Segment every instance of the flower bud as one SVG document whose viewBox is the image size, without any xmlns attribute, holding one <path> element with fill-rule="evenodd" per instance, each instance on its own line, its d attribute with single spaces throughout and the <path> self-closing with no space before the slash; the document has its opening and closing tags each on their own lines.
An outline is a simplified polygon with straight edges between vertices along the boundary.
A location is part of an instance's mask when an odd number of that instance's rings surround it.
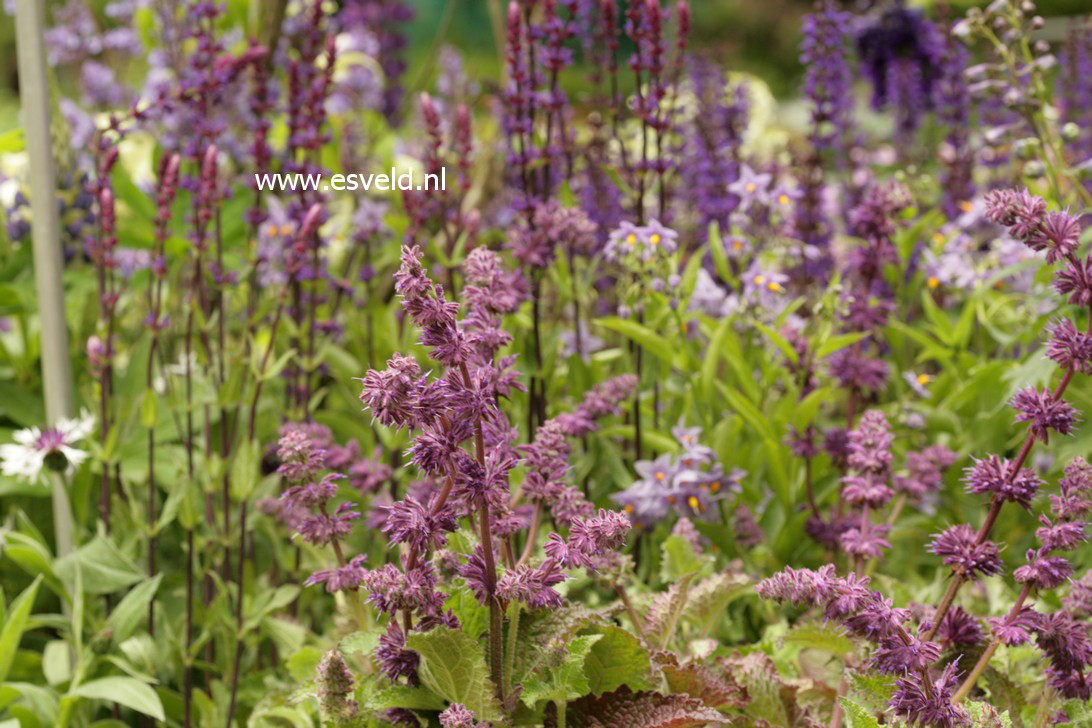
<svg viewBox="0 0 1092 728">
<path fill-rule="evenodd" d="M 1024 167 L 1024 175 L 1034 179 L 1041 178 L 1045 173 L 1045 167 L 1042 162 L 1036 159 L 1028 162 Z"/>
</svg>

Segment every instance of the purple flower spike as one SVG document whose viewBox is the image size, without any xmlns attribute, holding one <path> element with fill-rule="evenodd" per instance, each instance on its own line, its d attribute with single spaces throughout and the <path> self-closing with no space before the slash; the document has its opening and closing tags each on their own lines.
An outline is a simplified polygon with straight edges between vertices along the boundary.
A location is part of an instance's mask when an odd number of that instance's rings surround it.
<svg viewBox="0 0 1092 728">
<path fill-rule="evenodd" d="M 1046 388 L 1040 390 L 1030 387 L 1019 391 L 1010 403 L 1017 412 L 1016 421 L 1028 423 L 1029 432 L 1037 439 L 1046 443 L 1052 430 L 1062 434 L 1071 434 L 1080 416 L 1076 409 L 1060 398 L 1055 398 L 1050 390 Z"/>
<path fill-rule="evenodd" d="M 965 482 L 967 491 L 973 494 L 990 494 L 1007 501 L 1017 503 L 1026 509 L 1030 509 L 1031 500 L 1035 497 L 1043 482 L 1030 468 L 1022 468 L 1014 474 L 1009 475 L 1012 468 L 1011 462 L 996 455 L 991 455 L 976 461 L 974 466 L 966 470 Z"/>
<path fill-rule="evenodd" d="M 980 575 L 990 576 L 1000 573 L 1003 567 L 997 546 L 987 539 L 980 544 L 976 543 L 976 533 L 968 524 L 961 524 L 951 527 L 936 536 L 930 546 L 930 550 L 944 562 L 971 579 L 975 579 Z"/>
<path fill-rule="evenodd" d="M 939 676 L 929 685 L 923 684 L 921 674 L 911 672 L 896 681 L 896 690 L 890 701 L 890 705 L 894 712 L 911 723 L 934 726 L 938 728 L 956 728 L 967 724 L 968 720 L 962 708 L 951 702 L 952 693 L 959 683 L 960 677 L 955 661 L 946 666 Z"/>
</svg>

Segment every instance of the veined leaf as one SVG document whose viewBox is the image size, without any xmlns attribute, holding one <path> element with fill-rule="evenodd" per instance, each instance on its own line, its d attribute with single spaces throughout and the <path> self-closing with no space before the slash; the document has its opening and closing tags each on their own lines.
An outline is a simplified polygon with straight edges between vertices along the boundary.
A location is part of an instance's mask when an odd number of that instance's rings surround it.
<svg viewBox="0 0 1092 728">
<path fill-rule="evenodd" d="M 435 694 L 448 701 L 461 703 L 474 712 L 480 721 L 501 721 L 502 714 L 495 696 L 495 687 L 491 681 L 481 645 L 460 630 L 438 627 L 427 632 L 411 634 L 407 639 L 407 647 L 420 655 L 421 659 L 418 671 L 422 684 Z"/>
<path fill-rule="evenodd" d="M 113 702 L 132 709 L 160 721 L 166 721 L 161 699 L 150 686 L 134 678 L 113 676 L 99 679 L 78 686 L 67 695 Z"/>
<path fill-rule="evenodd" d="M 649 653 L 635 636 L 620 627 L 613 625 L 598 629 L 596 633 L 603 638 L 593 644 L 589 653 L 583 662 L 584 671 L 588 681 L 588 689 L 592 694 L 599 695 L 627 686 L 635 691 L 651 687 L 651 661 Z"/>
</svg>

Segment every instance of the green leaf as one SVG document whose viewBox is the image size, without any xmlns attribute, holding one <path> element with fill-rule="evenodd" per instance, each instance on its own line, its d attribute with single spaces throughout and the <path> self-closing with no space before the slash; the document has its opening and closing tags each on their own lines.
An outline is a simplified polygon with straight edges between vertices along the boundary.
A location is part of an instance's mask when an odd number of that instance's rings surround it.
<svg viewBox="0 0 1092 728">
<path fill-rule="evenodd" d="M 832 336 L 828 338 L 820 345 L 816 351 L 816 357 L 821 358 L 825 357 L 841 349 L 856 343 L 868 336 L 868 332 L 853 332 Z"/>
<path fill-rule="evenodd" d="M 47 682 L 50 686 L 59 685 L 71 679 L 71 665 L 69 647 L 65 640 L 52 640 L 46 644 L 42 654 L 42 670 Z"/>
<path fill-rule="evenodd" d="M 421 682 L 435 694 L 450 702 L 461 703 L 474 712 L 480 721 L 501 721 L 502 714 L 495 696 L 495 687 L 490 679 L 482 648 L 478 642 L 461 631 L 445 627 L 438 627 L 428 632 L 410 635 L 407 639 L 407 648 L 418 653 L 421 659 L 418 671 Z"/>
<path fill-rule="evenodd" d="M 135 630 L 148 613 L 148 605 L 154 597 L 162 578 L 162 574 L 158 574 L 153 579 L 144 581 L 132 589 L 121 601 L 107 619 L 107 626 L 113 631 L 112 638 L 114 644 L 122 644 Z"/>
<path fill-rule="evenodd" d="M 662 544 L 661 578 L 664 583 L 673 583 L 686 575 L 699 573 L 703 565 L 703 561 L 695 552 L 690 542 L 680 535 L 670 535 Z"/>
<path fill-rule="evenodd" d="M 379 643 L 380 636 L 378 632 L 374 631 L 361 631 L 359 630 L 350 634 L 342 639 L 339 644 L 339 648 L 343 654 L 354 654 L 367 655 L 376 649 Z"/>
<path fill-rule="evenodd" d="M 134 678 L 114 676 L 99 679 L 81 685 L 70 691 L 69 695 L 112 702 L 152 717 L 160 721 L 166 720 L 161 699 L 150 686 Z"/>
<path fill-rule="evenodd" d="M 875 718 L 864 708 L 846 697 L 840 697 L 839 700 L 843 708 L 847 728 L 879 728 L 879 724 Z"/>
<path fill-rule="evenodd" d="M 797 364 L 799 359 L 797 352 L 784 336 L 773 329 L 757 321 L 752 324 L 776 345 L 783 355 L 793 364 Z"/>
<path fill-rule="evenodd" d="M 585 660 L 595 644 L 603 638 L 603 634 L 592 634 L 575 638 L 564 647 L 565 651 L 559 665 L 549 667 L 544 677 L 541 672 L 529 676 L 524 682 L 521 700 L 528 706 L 533 708 L 539 701 L 569 702 L 589 693 L 590 687 L 585 671 Z"/>
<path fill-rule="evenodd" d="M 231 482 L 232 497 L 241 502 L 248 500 L 260 480 L 260 466 L 261 450 L 256 439 L 242 441 L 232 461 Z"/>
<path fill-rule="evenodd" d="M 709 224 L 707 238 L 715 269 L 722 280 L 726 281 L 730 281 L 734 279 L 720 232 L 718 222 L 714 221 Z"/>
<path fill-rule="evenodd" d="M 292 655 L 284 662 L 289 674 L 296 682 L 302 682 L 314 678 L 318 666 L 323 656 L 321 651 L 314 647 L 307 646 Z"/>
<path fill-rule="evenodd" d="M 155 427 L 157 420 L 157 403 L 158 397 L 153 389 L 147 388 L 143 394 L 141 404 L 141 424 L 146 428 L 151 428 Z"/>
<path fill-rule="evenodd" d="M 0 633 L 0 684 L 4 681 L 7 677 L 19 645 L 22 635 L 25 630 L 42 577 L 38 576 L 9 606 L 7 613 L 7 618 Z"/>
<path fill-rule="evenodd" d="M 75 583 L 76 567 L 77 560 L 81 571 L 85 590 L 91 594 L 108 594 L 124 588 L 144 579 L 146 575 L 118 550 L 113 542 L 102 536 L 97 536 L 85 546 L 57 560 L 55 564 L 55 571 L 60 578 L 69 583 Z"/>
<path fill-rule="evenodd" d="M 645 326 L 634 321 L 617 317 L 606 317 L 597 319 L 597 323 L 605 328 L 616 332 L 635 342 L 670 366 L 674 361 L 676 352 L 675 348 L 668 339 L 654 332 Z"/>
<path fill-rule="evenodd" d="M 471 637 L 477 639 L 488 630 L 489 622 L 489 608 L 480 604 L 470 589 L 464 586 L 456 586 L 450 590 L 450 595 L 445 604 L 445 609 L 450 609 L 459 620 L 463 631 Z"/>
<path fill-rule="evenodd" d="M 692 587 L 689 592 L 682 618 L 686 622 L 694 625 L 701 636 L 708 636 L 724 617 L 728 605 L 751 590 L 751 580 L 744 574 L 727 571 L 714 574 L 704 579 Z"/>
<path fill-rule="evenodd" d="M 655 596 L 647 614 L 645 629 L 645 636 L 655 646 L 664 649 L 674 634 L 679 620 L 686 605 L 689 593 L 690 584 L 695 574 L 689 574 L 671 584 L 668 590 Z"/>
<path fill-rule="evenodd" d="M 368 696 L 365 703 L 368 708 L 374 711 L 383 711 L 393 708 L 400 708 L 412 710 L 443 711 L 446 706 L 445 701 L 434 694 L 426 688 L 421 686 L 413 687 L 395 684 L 387 686 Z"/>
<path fill-rule="evenodd" d="M 843 630 L 828 623 L 810 623 L 796 626 L 783 637 L 783 642 L 799 645 L 808 649 L 813 649 L 839 656 L 843 656 L 851 652 L 853 647 L 852 642 Z"/>
<path fill-rule="evenodd" d="M 595 632 L 603 637 L 593 644 L 589 653 L 584 660 L 584 670 L 587 677 L 589 691 L 597 696 L 625 685 L 636 691 L 651 688 L 651 660 L 648 650 L 643 647 L 639 639 L 620 627 L 612 625 L 600 628 Z"/>
</svg>

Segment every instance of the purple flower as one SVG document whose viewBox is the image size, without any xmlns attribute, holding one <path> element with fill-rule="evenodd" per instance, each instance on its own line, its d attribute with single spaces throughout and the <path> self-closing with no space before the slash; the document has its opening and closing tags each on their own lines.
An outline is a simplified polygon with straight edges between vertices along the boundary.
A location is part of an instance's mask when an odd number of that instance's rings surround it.
<svg viewBox="0 0 1092 728">
<path fill-rule="evenodd" d="M 948 610 L 940 624 L 937 634 L 939 641 L 955 647 L 971 647 L 980 644 L 983 639 L 983 633 L 978 621 L 961 607 L 956 606 Z"/>
<path fill-rule="evenodd" d="M 891 443 L 895 441 L 887 418 L 877 409 L 869 409 L 860 419 L 856 428 L 850 434 L 850 454 L 847 459 L 848 464 L 859 473 L 886 475 L 891 465 Z"/>
<path fill-rule="evenodd" d="M 1072 305 L 1085 306 L 1092 304 L 1092 257 L 1083 261 L 1068 262 L 1066 266 L 1055 274 L 1054 286 L 1056 291 L 1063 296 L 1068 296 L 1068 300 Z"/>
<path fill-rule="evenodd" d="M 909 723 L 929 725 L 938 728 L 956 728 L 967 724 L 968 720 L 962 708 L 951 702 L 953 689 L 959 684 L 959 675 L 956 661 L 947 665 L 936 679 L 932 679 L 928 686 L 923 683 L 923 678 L 919 673 L 911 672 L 896 680 L 896 688 L 889 703 L 894 712 Z"/>
<path fill-rule="evenodd" d="M 1036 530 L 1036 536 L 1046 551 L 1065 551 L 1074 550 L 1089 538 L 1085 532 L 1086 524 L 1080 521 L 1061 521 L 1053 522 L 1045 515 L 1040 517 L 1041 527 Z"/>
<path fill-rule="evenodd" d="M 625 544 L 626 535 L 632 526 L 629 521 L 622 513 L 600 509 L 595 517 L 575 519 L 570 527 L 569 543 L 571 547 L 589 556 L 600 555 L 607 551 L 616 550 Z"/>
<path fill-rule="evenodd" d="M 840 544 L 841 548 L 848 554 L 866 559 L 878 558 L 882 555 L 884 550 L 892 548 L 890 542 L 885 538 L 889 530 L 889 526 L 870 524 L 868 528 L 851 528 L 841 533 Z"/>
<path fill-rule="evenodd" d="M 1020 422 L 1028 422 L 1029 433 L 1046 444 L 1051 430 L 1064 434 L 1071 434 L 1080 414 L 1070 405 L 1060 398 L 1056 398 L 1048 388 L 1038 390 L 1032 387 L 1019 390 L 1010 403 L 1017 412 L 1016 420 Z"/>
<path fill-rule="evenodd" d="M 344 540 L 352 532 L 352 522 L 362 516 L 358 511 L 353 510 L 355 504 L 347 502 L 339 505 L 334 514 L 330 515 L 325 513 L 308 516 L 299 524 L 297 533 L 303 540 L 314 545 L 321 546 L 327 545 L 334 541 Z"/>
<path fill-rule="evenodd" d="M 805 569 L 798 570 L 788 566 L 780 572 L 760 582 L 756 587 L 756 591 L 761 598 L 777 601 L 786 601 L 798 605 L 818 605 L 826 602 L 837 594 L 840 580 L 835 573 L 835 568 L 831 563 L 817 570 Z"/>
<path fill-rule="evenodd" d="M 1092 570 L 1088 570 L 1079 580 L 1071 581 L 1071 589 L 1069 594 L 1062 599 L 1063 605 L 1080 619 L 1086 619 L 1092 615 Z"/>
<path fill-rule="evenodd" d="M 439 715 L 439 719 L 442 728 L 485 728 L 485 724 L 479 723 L 475 720 L 475 716 L 473 712 L 460 703 L 453 703 Z"/>
<path fill-rule="evenodd" d="M 434 515 L 425 504 L 410 498 L 395 503 L 389 510 L 382 531 L 392 544 L 407 543 L 414 552 L 421 553 L 442 548 L 447 542 L 446 533 L 455 531 L 457 526 L 454 516 L 446 509 Z"/>
<path fill-rule="evenodd" d="M 307 432 L 299 427 L 291 424 L 283 427 L 278 446 L 277 455 L 281 462 L 278 471 L 288 483 L 299 484 L 312 480 L 318 472 L 326 467 L 324 451 L 316 446 Z"/>
<path fill-rule="evenodd" d="M 1047 549 L 1034 550 L 1030 549 L 1026 552 L 1027 564 L 1019 567 L 1013 573 L 1014 579 L 1020 583 L 1027 583 L 1038 589 L 1052 589 L 1060 585 L 1067 580 L 1072 573 L 1073 568 L 1069 561 L 1063 557 L 1046 555 Z"/>
<path fill-rule="evenodd" d="M 897 126 L 896 138 L 901 143 L 909 143 L 923 113 L 933 107 L 936 82 L 942 65 L 942 39 L 937 29 L 919 10 L 906 8 L 900 4 L 892 6 L 864 23 L 857 35 L 857 46 L 863 72 L 873 85 L 872 106 L 878 110 L 891 106 L 894 112 Z"/>
<path fill-rule="evenodd" d="M 1040 615 L 1029 607 L 1023 607 L 1018 613 L 1004 617 L 989 618 L 988 622 L 995 637 L 1002 643 L 1008 646 L 1015 646 L 1028 642 Z"/>
<path fill-rule="evenodd" d="M 415 359 L 395 353 L 387 363 L 387 369 L 381 371 L 369 370 L 362 380 L 362 391 L 360 398 L 366 408 L 372 410 L 374 418 L 386 427 L 413 427 L 416 422 L 417 393 L 421 385 L 421 370 Z"/>
<path fill-rule="evenodd" d="M 1021 468 L 1017 473 L 1011 473 L 1012 465 L 1008 459 L 1004 459 L 996 455 L 990 455 L 983 459 L 976 460 L 974 466 L 966 470 L 965 480 L 967 492 L 974 494 L 990 494 L 1003 500 L 1019 504 L 1026 509 L 1030 509 L 1030 504 L 1043 482 L 1031 468 Z"/>
<path fill-rule="evenodd" d="M 907 642 L 897 639 L 885 641 L 873 654 L 871 666 L 880 671 L 891 674 L 899 674 L 905 672 L 918 672 L 926 670 L 939 660 L 941 653 L 941 646 L 934 642 L 922 641 L 909 634 Z"/>
<path fill-rule="evenodd" d="M 327 592 L 332 593 L 339 591 L 349 591 L 357 589 L 363 580 L 365 571 L 363 564 L 367 560 L 367 555 L 358 555 L 352 559 L 344 566 L 329 570 L 320 570 L 311 575 L 304 583 L 308 586 L 325 583 Z"/>
<path fill-rule="evenodd" d="M 1055 322 L 1050 329 L 1051 338 L 1047 350 L 1047 357 L 1054 361 L 1061 369 L 1071 369 L 1084 373 L 1092 373 L 1092 336 L 1078 330 L 1072 321 L 1066 317 Z"/>
<path fill-rule="evenodd" d="M 997 547 L 993 542 L 986 540 L 977 544 L 977 535 L 968 524 L 960 524 L 951 527 L 936 536 L 930 545 L 930 550 L 946 564 L 953 567 L 957 572 L 975 580 L 980 575 L 994 575 L 1000 573 L 1003 568 Z"/>
<path fill-rule="evenodd" d="M 532 608 L 546 608 L 553 609 L 562 605 L 562 596 L 552 588 L 566 579 L 566 575 L 558 568 L 558 564 L 551 559 L 539 566 L 519 565 L 513 570 L 507 572 L 499 579 L 496 589 L 497 597 L 506 602 L 516 601 L 521 602 Z"/>
<path fill-rule="evenodd" d="M 857 388 L 870 392 L 879 391 L 885 384 L 887 377 L 887 363 L 881 359 L 869 358 L 856 351 L 854 347 L 846 347 L 832 354 L 828 359 L 830 372 L 843 388 Z"/>
<path fill-rule="evenodd" d="M 420 659 L 418 653 L 405 649 L 405 634 L 396 620 L 392 619 L 388 624 L 386 632 L 380 637 L 378 646 L 373 653 L 381 671 L 393 682 L 405 676 L 411 685 L 417 684 L 417 671 Z"/>
</svg>

